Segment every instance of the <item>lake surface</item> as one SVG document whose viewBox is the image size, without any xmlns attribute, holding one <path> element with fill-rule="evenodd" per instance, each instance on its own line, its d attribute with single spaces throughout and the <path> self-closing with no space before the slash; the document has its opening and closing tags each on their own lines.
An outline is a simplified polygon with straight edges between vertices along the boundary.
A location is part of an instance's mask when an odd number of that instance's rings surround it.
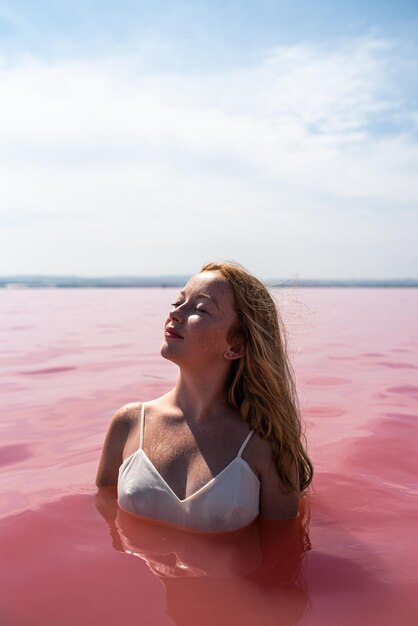
<svg viewBox="0 0 418 626">
<path fill-rule="evenodd" d="M 245 530 L 227 535 L 198 535 L 141 521 L 117 509 L 114 489 L 97 490 L 94 483 L 102 442 L 112 414 L 126 402 L 153 400 L 174 386 L 178 367 L 159 356 L 165 318 L 178 288 L 140 289 L 37 289 L 0 291 L 1 394 L 0 451 L 0 626 L 89 626 L 122 623 L 126 626 L 204 625 L 253 626 L 303 625 L 310 626 L 410 626 L 418 624 L 418 503 L 418 289 L 285 289 L 273 291 L 287 326 L 290 356 L 294 367 L 310 455 L 316 471 L 311 492 L 302 502 L 299 518 L 286 522 L 257 522 Z"/>
</svg>

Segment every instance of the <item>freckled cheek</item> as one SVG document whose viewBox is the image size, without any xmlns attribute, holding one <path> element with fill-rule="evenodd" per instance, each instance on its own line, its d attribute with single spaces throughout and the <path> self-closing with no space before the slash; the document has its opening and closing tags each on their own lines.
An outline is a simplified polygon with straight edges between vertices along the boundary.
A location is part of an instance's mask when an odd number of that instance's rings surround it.
<svg viewBox="0 0 418 626">
<path fill-rule="evenodd" d="M 196 337 L 203 336 L 207 336 L 212 333 L 210 327 L 199 319 L 195 318 L 196 319 L 189 319 L 187 326 L 188 332 L 192 335 Z"/>
<path fill-rule="evenodd" d="M 189 331 L 188 329 L 189 335 L 193 340 L 202 344 L 209 349 L 214 348 L 219 345 L 223 345 L 225 338 L 219 328 L 206 323 L 192 322 L 190 320 Z"/>
</svg>

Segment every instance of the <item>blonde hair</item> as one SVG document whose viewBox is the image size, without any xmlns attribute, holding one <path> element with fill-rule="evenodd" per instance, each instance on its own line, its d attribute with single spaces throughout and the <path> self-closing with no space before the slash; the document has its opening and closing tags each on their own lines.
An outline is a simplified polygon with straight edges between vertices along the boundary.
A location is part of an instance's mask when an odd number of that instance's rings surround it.
<svg viewBox="0 0 418 626">
<path fill-rule="evenodd" d="M 246 347 L 244 355 L 232 362 L 230 374 L 227 383 L 227 396 L 231 406 L 238 408 L 244 421 L 264 439 L 269 441 L 279 476 L 288 490 L 301 492 L 309 486 L 313 477 L 313 466 L 306 450 L 306 438 L 302 429 L 301 418 L 293 370 L 288 356 L 286 336 L 283 321 L 276 305 L 267 287 L 238 262 L 206 262 L 200 271 L 218 271 L 231 287 L 235 298 L 238 322 L 229 331 L 227 340 L 232 342 L 237 335 L 244 339 Z M 295 477 L 295 467 L 298 471 Z"/>
</svg>

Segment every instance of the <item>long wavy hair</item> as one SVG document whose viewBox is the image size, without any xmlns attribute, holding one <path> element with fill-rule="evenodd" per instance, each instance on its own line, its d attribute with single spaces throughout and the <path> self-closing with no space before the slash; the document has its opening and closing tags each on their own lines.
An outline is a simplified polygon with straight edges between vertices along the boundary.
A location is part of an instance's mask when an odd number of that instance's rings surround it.
<svg viewBox="0 0 418 626">
<path fill-rule="evenodd" d="M 218 271 L 232 288 L 236 306 L 237 322 L 228 332 L 227 340 L 232 342 L 237 336 L 243 338 L 246 348 L 242 357 L 233 361 L 227 383 L 227 395 L 230 405 L 238 409 L 244 421 L 264 439 L 269 441 L 279 476 L 289 493 L 295 491 L 302 493 L 311 483 L 313 476 L 313 466 L 306 450 L 306 437 L 303 431 L 293 368 L 288 357 L 286 332 L 280 313 L 267 287 L 239 263 L 229 261 L 220 263 L 211 262 L 205 263 L 200 271 Z"/>
</svg>

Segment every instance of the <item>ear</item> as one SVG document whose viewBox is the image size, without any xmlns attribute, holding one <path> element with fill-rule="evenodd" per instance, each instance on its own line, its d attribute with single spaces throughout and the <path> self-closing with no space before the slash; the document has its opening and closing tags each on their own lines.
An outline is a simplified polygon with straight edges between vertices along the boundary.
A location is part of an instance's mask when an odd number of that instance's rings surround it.
<svg viewBox="0 0 418 626">
<path fill-rule="evenodd" d="M 242 340 L 238 340 L 233 343 L 234 344 L 229 346 L 228 350 L 225 352 L 224 357 L 228 360 L 235 360 L 243 356 L 243 355 L 245 351 L 245 344 Z"/>
</svg>

